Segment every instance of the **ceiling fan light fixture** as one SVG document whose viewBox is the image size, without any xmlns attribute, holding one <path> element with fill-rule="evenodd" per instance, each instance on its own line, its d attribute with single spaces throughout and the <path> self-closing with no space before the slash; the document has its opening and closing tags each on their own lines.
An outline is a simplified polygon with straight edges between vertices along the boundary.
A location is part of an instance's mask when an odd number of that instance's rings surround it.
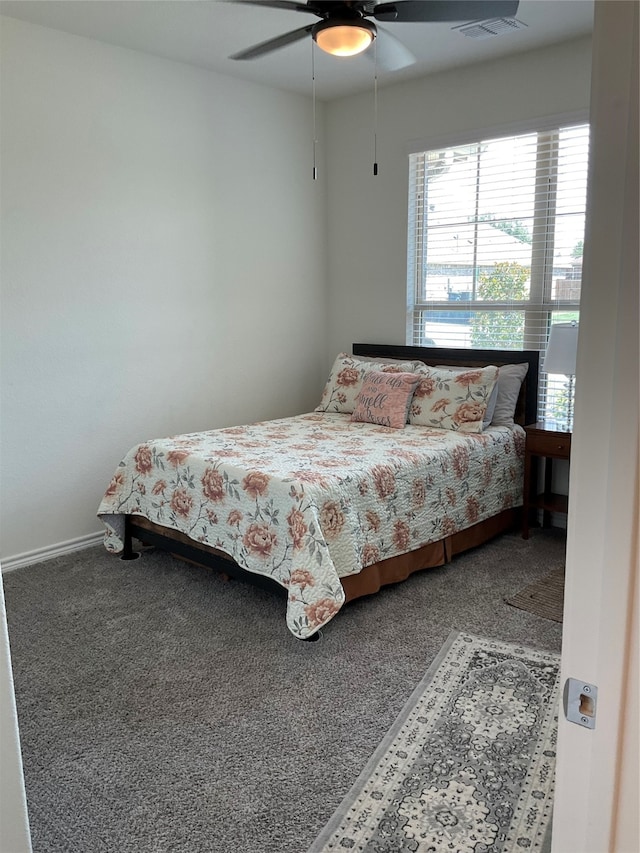
<svg viewBox="0 0 640 853">
<path fill-rule="evenodd" d="M 359 54 L 366 50 L 372 43 L 376 36 L 376 28 L 374 24 L 361 18 L 353 21 L 344 21 L 326 20 L 314 25 L 312 32 L 313 39 L 322 50 L 334 56 L 340 56 L 347 57 Z"/>
</svg>

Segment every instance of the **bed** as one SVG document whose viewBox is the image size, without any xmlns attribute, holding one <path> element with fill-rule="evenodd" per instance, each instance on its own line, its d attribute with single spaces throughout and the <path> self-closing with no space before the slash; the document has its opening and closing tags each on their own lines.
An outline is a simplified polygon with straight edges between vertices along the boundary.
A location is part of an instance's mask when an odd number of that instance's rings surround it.
<svg viewBox="0 0 640 853">
<path fill-rule="evenodd" d="M 169 551 L 173 555 L 286 594 L 286 625 L 296 638 L 311 639 L 350 601 L 407 578 L 412 572 L 449 563 L 456 554 L 478 545 L 518 524 L 522 497 L 524 424 L 536 421 L 538 352 L 428 348 L 354 343 L 351 354 L 338 355 L 317 409 L 294 417 L 143 442 L 130 450 L 117 468 L 97 512 L 105 526 L 105 548 L 125 559 L 135 559 L 134 540 Z M 386 420 L 372 421 L 367 407 L 364 380 L 387 383 L 392 398 L 401 382 L 406 402 L 401 429 Z M 505 423 L 489 423 L 485 395 L 479 408 L 471 393 L 479 389 L 495 403 L 509 379 L 511 413 Z M 419 397 L 425 387 L 436 395 L 431 420 L 424 420 Z M 453 397 L 459 401 L 457 420 L 440 421 Z M 475 418 L 480 410 L 486 427 L 465 423 L 465 416 Z M 495 374 L 496 382 L 479 384 Z"/>
</svg>

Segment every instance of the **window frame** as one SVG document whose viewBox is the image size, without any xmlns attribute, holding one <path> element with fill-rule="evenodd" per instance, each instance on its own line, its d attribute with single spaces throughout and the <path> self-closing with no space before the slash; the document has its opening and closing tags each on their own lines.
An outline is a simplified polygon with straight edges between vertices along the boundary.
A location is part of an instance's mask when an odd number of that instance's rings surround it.
<svg viewBox="0 0 640 853">
<path fill-rule="evenodd" d="M 553 280 L 553 229 L 548 229 L 548 222 L 556 222 L 556 196 L 558 183 L 557 154 L 561 132 L 573 127 L 589 126 L 588 113 L 581 111 L 497 127 L 489 127 L 472 133 L 422 141 L 411 146 L 408 159 L 407 297 L 406 345 L 427 346 L 423 332 L 419 341 L 415 333 L 418 324 L 424 329 L 424 320 L 417 315 L 430 311 L 467 312 L 475 310 L 499 313 L 511 310 L 524 312 L 523 350 L 532 349 L 540 351 L 540 394 L 539 417 L 543 418 L 546 411 L 548 381 L 543 369 L 543 359 L 554 314 L 561 312 L 577 313 L 579 319 L 580 299 L 552 298 Z M 419 190 L 414 164 L 416 155 L 426 156 L 431 152 L 464 146 L 468 147 L 503 138 L 536 134 L 536 185 L 533 220 L 533 242 L 529 293 L 527 299 L 501 302 L 473 299 L 461 302 L 424 299 L 425 265 L 425 249 L 428 227 L 423 227 L 424 205 L 418 201 Z M 479 269 L 474 264 L 472 291 L 475 296 Z"/>
</svg>

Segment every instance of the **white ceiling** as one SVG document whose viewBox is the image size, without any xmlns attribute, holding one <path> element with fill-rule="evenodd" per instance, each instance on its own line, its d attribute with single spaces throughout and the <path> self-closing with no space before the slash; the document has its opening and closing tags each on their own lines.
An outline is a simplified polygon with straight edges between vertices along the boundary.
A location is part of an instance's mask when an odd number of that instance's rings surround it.
<svg viewBox="0 0 640 853">
<path fill-rule="evenodd" d="M 311 38 L 305 39 L 261 58 L 247 61 L 229 60 L 230 55 L 267 39 L 315 22 L 317 17 L 292 11 L 235 4 L 221 0 L 0 0 L 0 12 L 5 15 L 72 33 L 306 95 L 311 95 Z M 378 86 L 425 75 L 432 72 L 532 49 L 589 34 L 592 30 L 593 0 L 521 0 L 516 17 L 525 27 L 486 39 L 478 40 L 463 36 L 452 27 L 460 24 L 386 24 L 381 27 L 399 40 L 418 58 L 414 65 L 396 72 L 378 71 Z M 367 54 L 350 58 L 332 58 L 315 48 L 316 96 L 326 100 L 371 90 L 373 83 L 373 63 Z M 378 24 L 380 40 L 385 35 Z"/>
</svg>

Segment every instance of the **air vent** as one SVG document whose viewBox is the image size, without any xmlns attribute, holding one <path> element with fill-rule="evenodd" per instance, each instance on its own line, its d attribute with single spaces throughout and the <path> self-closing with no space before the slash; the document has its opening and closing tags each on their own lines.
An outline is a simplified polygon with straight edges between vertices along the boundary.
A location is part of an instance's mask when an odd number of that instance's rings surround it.
<svg viewBox="0 0 640 853">
<path fill-rule="evenodd" d="M 458 31 L 464 36 L 475 39 L 483 39 L 492 37 L 516 30 L 526 28 L 526 24 L 514 18 L 496 18 L 483 21 L 478 21 L 451 28 Z"/>
</svg>

